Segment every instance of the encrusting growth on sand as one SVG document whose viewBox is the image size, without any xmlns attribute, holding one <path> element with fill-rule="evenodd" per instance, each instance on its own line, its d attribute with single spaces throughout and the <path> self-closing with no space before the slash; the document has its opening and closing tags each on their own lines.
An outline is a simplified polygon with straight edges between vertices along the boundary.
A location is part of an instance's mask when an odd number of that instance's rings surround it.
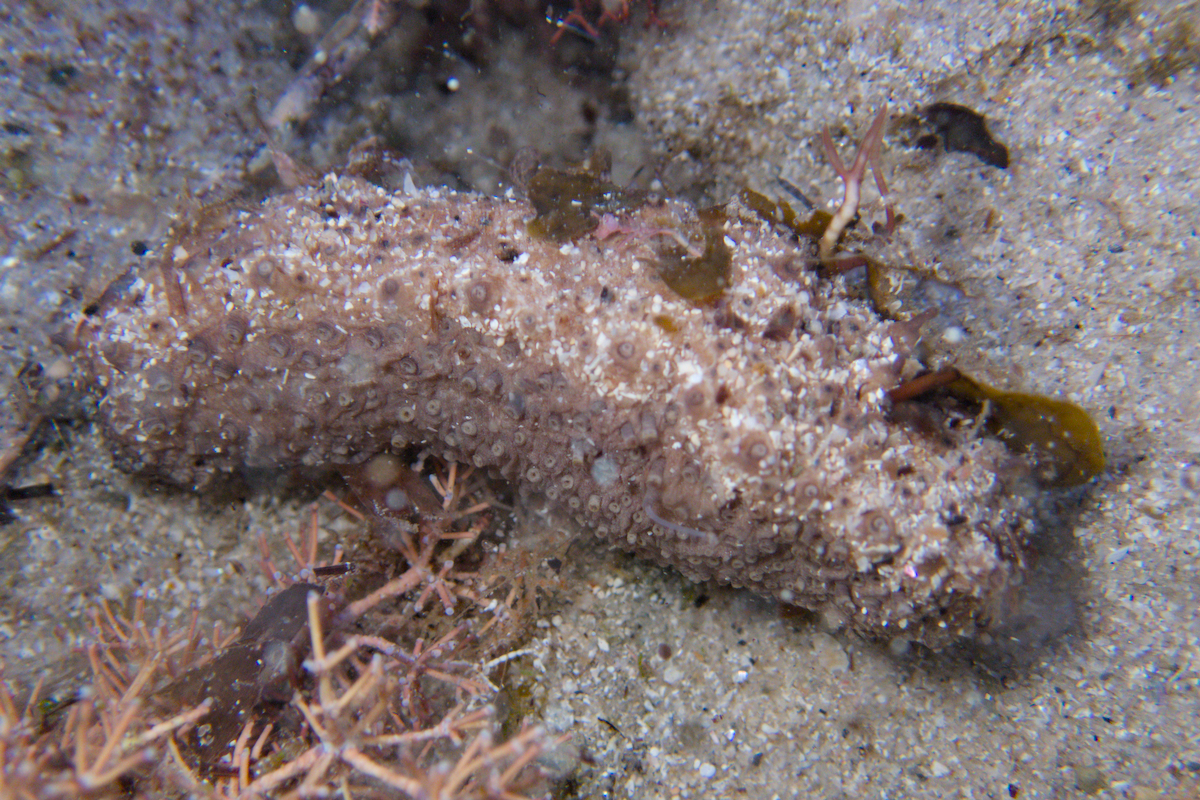
<svg viewBox="0 0 1200 800">
<path fill-rule="evenodd" d="M 990 622 L 1022 567 L 1022 546 L 1029 532 L 1027 465 L 995 441 L 950 427 L 933 435 L 891 421 L 887 392 L 924 370 L 913 354 L 914 326 L 883 320 L 840 279 L 822 280 L 772 224 L 736 201 L 717 214 L 667 200 L 613 208 L 602 240 L 588 232 L 564 243 L 530 235 L 527 203 L 433 189 L 391 193 L 350 176 L 331 176 L 197 231 L 174 246 L 163 271 L 146 273 L 79 327 L 84 354 L 105 393 L 100 416 L 122 466 L 195 488 L 243 467 L 355 465 L 382 453 L 427 452 L 510 480 L 520 496 L 549 504 L 572 527 L 701 579 L 716 579 L 841 617 L 857 630 L 942 644 Z M 715 292 L 687 301 L 663 281 L 714 263 L 722 268 Z M 879 147 L 880 115 L 847 176 L 847 198 Z"/>
</svg>

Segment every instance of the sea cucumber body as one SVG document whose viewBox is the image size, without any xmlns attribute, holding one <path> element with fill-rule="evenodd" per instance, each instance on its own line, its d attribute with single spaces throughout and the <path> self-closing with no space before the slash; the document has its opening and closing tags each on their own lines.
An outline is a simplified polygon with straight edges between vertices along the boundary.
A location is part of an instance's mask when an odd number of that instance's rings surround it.
<svg viewBox="0 0 1200 800">
<path fill-rule="evenodd" d="M 420 445 L 440 456 L 491 470 L 513 481 L 521 494 L 549 502 L 569 524 L 699 579 L 716 579 L 814 609 L 837 610 L 855 629 L 940 643 L 989 619 L 1021 568 L 1020 546 L 1028 533 L 1027 501 L 1010 483 L 1012 456 L 996 441 L 929 436 L 889 421 L 886 390 L 916 372 L 902 328 L 884 321 L 840 285 L 802 269 L 795 247 L 744 208 L 729 208 L 722 238 L 732 254 L 732 285 L 717 306 L 686 303 L 663 284 L 654 267 L 659 238 L 704 243 L 696 212 L 680 202 L 653 203 L 626 216 L 626 230 L 673 230 L 678 236 L 579 240 L 565 245 L 532 239 L 525 230 L 532 212 L 524 202 L 439 191 L 393 194 L 353 178 L 330 176 L 320 184 L 277 197 L 178 243 L 167 269 L 149 271 L 81 326 L 82 350 L 105 393 L 100 416 L 121 465 L 187 486 L 202 487 L 219 474 L 255 467 L 359 463 L 375 454 Z"/>
</svg>

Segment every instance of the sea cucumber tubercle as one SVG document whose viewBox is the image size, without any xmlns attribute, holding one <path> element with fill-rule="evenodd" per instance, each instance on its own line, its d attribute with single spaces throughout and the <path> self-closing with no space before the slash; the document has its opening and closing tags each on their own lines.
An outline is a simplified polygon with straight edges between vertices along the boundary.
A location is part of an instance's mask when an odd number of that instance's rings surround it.
<svg viewBox="0 0 1200 800">
<path fill-rule="evenodd" d="M 921 432 L 890 420 L 886 391 L 917 372 L 908 332 L 880 318 L 840 280 L 826 280 L 803 268 L 795 245 L 735 202 L 715 224 L 679 201 L 652 202 L 626 215 L 625 230 L 672 231 L 671 237 L 584 237 L 566 245 L 532 238 L 526 230 L 532 211 L 524 202 L 433 189 L 393 194 L 355 178 L 331 176 L 203 229 L 174 245 L 164 269 L 147 271 L 79 327 L 82 352 L 102 389 L 100 418 L 121 466 L 195 488 L 239 468 L 358 463 L 378 453 L 421 446 L 442 458 L 469 463 L 511 480 L 522 495 L 550 502 L 567 524 L 699 579 L 713 579 L 837 615 L 862 632 L 942 643 L 987 622 L 1021 572 L 1021 545 L 1030 532 L 1028 501 L 1014 485 L 1013 456 L 995 440 Z M 716 304 L 695 305 L 676 296 L 655 272 L 660 248 L 686 240 L 702 250 L 713 223 L 731 254 L 730 285 Z"/>
</svg>

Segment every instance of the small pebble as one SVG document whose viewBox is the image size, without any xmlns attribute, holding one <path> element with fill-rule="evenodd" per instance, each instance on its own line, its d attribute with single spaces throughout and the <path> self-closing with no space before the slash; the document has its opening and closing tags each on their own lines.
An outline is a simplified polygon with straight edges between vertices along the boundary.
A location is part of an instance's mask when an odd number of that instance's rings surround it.
<svg viewBox="0 0 1200 800">
<path fill-rule="evenodd" d="M 1089 795 L 1095 794 L 1109 787 L 1108 781 L 1102 772 L 1096 768 L 1091 766 L 1075 767 L 1075 784 L 1077 788 Z"/>
<path fill-rule="evenodd" d="M 815 660 L 828 672 L 845 672 L 849 666 L 849 659 L 844 649 L 836 639 L 826 634 L 814 634 L 812 642 Z"/>
<path fill-rule="evenodd" d="M 300 4 L 295 9 L 292 17 L 292 21 L 297 31 L 306 36 L 314 36 L 320 32 L 320 17 L 306 4 Z"/>
<path fill-rule="evenodd" d="M 1194 494 L 1200 494 L 1200 463 L 1193 462 L 1184 465 L 1180 472 L 1180 484 L 1186 490 Z"/>
<path fill-rule="evenodd" d="M 715 766 L 707 762 L 701 764 L 698 771 L 701 777 L 705 779 L 710 779 L 715 776 L 716 770 Z"/>
<path fill-rule="evenodd" d="M 72 368 L 72 363 L 69 359 L 63 358 L 53 362 L 46 367 L 46 376 L 52 380 L 61 380 L 66 378 L 71 374 Z"/>
</svg>

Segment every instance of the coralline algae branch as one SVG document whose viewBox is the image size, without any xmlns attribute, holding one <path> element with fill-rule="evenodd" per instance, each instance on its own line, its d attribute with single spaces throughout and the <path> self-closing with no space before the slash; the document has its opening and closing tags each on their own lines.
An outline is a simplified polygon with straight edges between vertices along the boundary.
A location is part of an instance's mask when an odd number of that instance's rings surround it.
<svg viewBox="0 0 1200 800">
<path fill-rule="evenodd" d="M 563 243 L 528 234 L 532 210 L 525 202 L 430 189 L 393 194 L 354 178 L 331 176 L 180 240 L 161 270 L 148 272 L 79 327 L 83 351 L 105 393 L 100 415 L 121 466 L 198 489 L 222 474 L 246 468 L 356 464 L 380 453 L 423 449 L 445 460 L 467 462 L 512 481 L 521 496 L 558 511 L 563 523 L 699 579 L 716 579 L 843 619 L 855 630 L 942 644 L 991 621 L 1021 573 L 1023 544 L 1031 531 L 1027 466 L 998 441 L 945 431 L 931 436 L 889 421 L 887 391 L 918 374 L 910 326 L 885 321 L 843 286 L 807 270 L 795 246 L 752 210 L 735 201 L 717 221 L 680 202 L 652 202 L 622 211 L 610 234 Z M 728 286 L 716 303 L 696 304 L 679 298 L 659 277 L 662 244 L 704 252 L 716 226 L 728 258 Z"/>
</svg>

